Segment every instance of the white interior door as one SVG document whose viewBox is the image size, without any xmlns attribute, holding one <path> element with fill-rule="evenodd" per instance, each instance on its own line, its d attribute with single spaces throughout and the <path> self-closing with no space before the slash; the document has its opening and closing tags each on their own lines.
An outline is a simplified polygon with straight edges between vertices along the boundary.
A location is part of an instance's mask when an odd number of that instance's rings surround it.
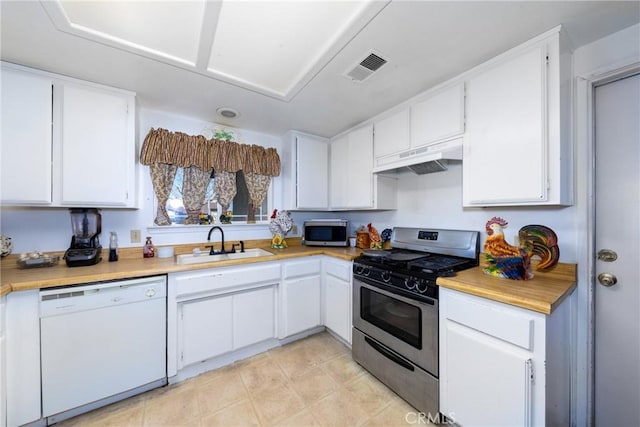
<svg viewBox="0 0 640 427">
<path fill-rule="evenodd" d="M 595 262 L 596 273 L 595 300 L 595 426 L 640 426 L 640 211 L 640 73 L 632 76 L 600 86 L 595 89 L 595 157 L 596 225 L 595 248 L 598 258 Z M 607 261 L 597 254 L 603 250 L 611 250 L 617 254 L 617 259 Z"/>
</svg>

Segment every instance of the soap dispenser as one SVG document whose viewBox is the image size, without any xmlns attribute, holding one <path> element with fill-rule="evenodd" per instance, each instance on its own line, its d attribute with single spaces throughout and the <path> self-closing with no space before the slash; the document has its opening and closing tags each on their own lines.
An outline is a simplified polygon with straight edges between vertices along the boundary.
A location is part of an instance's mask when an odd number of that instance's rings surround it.
<svg viewBox="0 0 640 427">
<path fill-rule="evenodd" d="M 144 258 L 150 258 L 155 256 L 155 249 L 151 239 L 151 237 L 146 237 L 146 242 L 143 248 L 143 254 Z"/>
</svg>

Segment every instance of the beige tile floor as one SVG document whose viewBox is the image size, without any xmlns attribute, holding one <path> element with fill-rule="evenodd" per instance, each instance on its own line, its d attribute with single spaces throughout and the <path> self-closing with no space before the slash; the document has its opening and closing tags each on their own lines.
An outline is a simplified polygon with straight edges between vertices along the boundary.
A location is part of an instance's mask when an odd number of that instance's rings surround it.
<svg viewBox="0 0 640 427">
<path fill-rule="evenodd" d="M 350 350 L 327 333 L 324 332 L 182 382 L 148 392 L 62 422 L 60 426 L 302 426 L 391 426 L 411 425 L 417 411 L 382 384 L 352 360 Z"/>
</svg>

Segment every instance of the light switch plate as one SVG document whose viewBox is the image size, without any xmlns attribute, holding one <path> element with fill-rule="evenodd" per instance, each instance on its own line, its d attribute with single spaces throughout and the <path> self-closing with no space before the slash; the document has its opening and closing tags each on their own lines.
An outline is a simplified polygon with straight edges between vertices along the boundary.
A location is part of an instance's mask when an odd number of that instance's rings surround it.
<svg viewBox="0 0 640 427">
<path fill-rule="evenodd" d="M 136 229 L 132 229 L 131 231 L 130 229 L 130 242 L 133 243 L 140 243 L 141 241 L 141 230 Z"/>
</svg>

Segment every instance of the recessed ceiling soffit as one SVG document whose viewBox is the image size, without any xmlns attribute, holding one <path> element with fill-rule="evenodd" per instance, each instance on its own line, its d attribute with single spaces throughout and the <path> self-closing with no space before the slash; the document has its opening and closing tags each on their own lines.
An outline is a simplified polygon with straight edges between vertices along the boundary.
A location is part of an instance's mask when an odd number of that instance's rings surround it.
<svg viewBox="0 0 640 427">
<path fill-rule="evenodd" d="M 56 28 L 60 31 L 188 70 L 281 100 L 290 101 L 333 59 L 390 1 L 363 0 L 357 1 L 243 1 L 225 0 L 213 1 L 201 0 L 179 1 L 109 1 L 41 0 L 41 4 Z"/>
</svg>

